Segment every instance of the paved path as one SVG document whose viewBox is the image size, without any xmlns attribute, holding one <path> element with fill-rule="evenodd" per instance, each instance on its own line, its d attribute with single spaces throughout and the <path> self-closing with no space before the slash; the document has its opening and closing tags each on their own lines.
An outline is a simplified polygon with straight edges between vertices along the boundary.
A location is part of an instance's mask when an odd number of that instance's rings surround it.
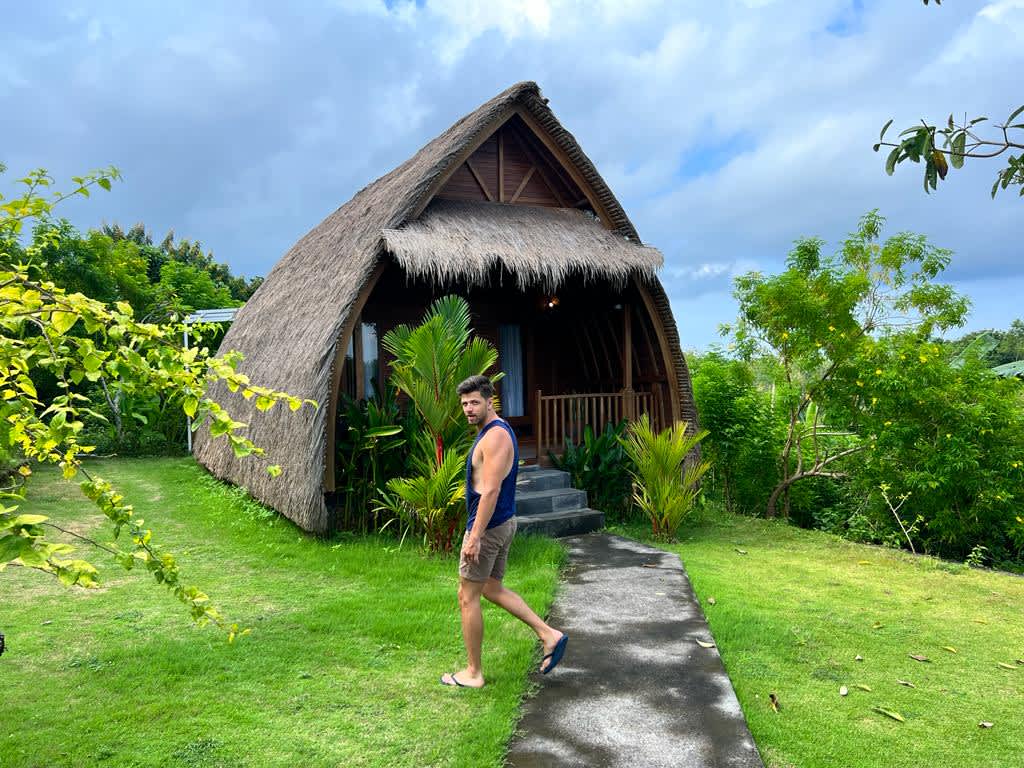
<svg viewBox="0 0 1024 768">
<path fill-rule="evenodd" d="M 549 622 L 571 635 L 566 655 L 559 667 L 548 676 L 535 676 L 541 690 L 525 704 L 519 730 L 510 747 L 507 764 L 515 768 L 660 768 L 759 768 L 763 766 L 716 648 L 704 649 L 695 641 L 712 639 L 679 557 L 623 538 L 604 534 L 592 534 L 564 540 L 570 545 L 570 562 Z"/>
</svg>

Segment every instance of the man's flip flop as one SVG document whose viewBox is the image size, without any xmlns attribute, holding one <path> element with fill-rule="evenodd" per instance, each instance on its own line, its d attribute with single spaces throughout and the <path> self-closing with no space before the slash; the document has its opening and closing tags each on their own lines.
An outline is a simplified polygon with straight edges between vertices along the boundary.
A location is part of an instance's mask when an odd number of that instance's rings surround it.
<svg viewBox="0 0 1024 768">
<path fill-rule="evenodd" d="M 545 654 L 542 658 L 542 662 L 550 658 L 551 660 L 548 666 L 542 670 L 542 674 L 547 674 L 553 670 L 559 663 L 562 659 L 568 642 L 568 636 L 563 634 L 551 653 Z"/>
<path fill-rule="evenodd" d="M 445 675 L 442 675 L 439 682 L 443 685 L 451 687 L 469 687 L 464 684 L 460 683 L 457 679 L 454 673 L 446 673 L 450 678 L 452 682 L 447 682 L 445 679 Z"/>
</svg>

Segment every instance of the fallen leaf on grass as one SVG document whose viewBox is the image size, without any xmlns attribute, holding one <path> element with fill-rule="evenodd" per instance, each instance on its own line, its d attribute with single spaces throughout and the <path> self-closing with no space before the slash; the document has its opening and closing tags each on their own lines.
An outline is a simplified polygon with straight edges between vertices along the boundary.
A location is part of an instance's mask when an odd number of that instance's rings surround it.
<svg viewBox="0 0 1024 768">
<path fill-rule="evenodd" d="M 864 560 L 860 560 L 859 562 L 858 560 L 858 565 L 870 565 L 872 561 Z"/>
<path fill-rule="evenodd" d="M 909 657 L 917 661 L 922 662 L 926 662 L 930 663 L 932 661 L 928 657 L 918 654 L 909 654 Z"/>
<path fill-rule="evenodd" d="M 871 692 L 872 690 L 868 685 L 864 684 L 855 684 L 855 688 L 856 687 L 867 692 Z"/>
<path fill-rule="evenodd" d="M 744 555 L 748 554 L 747 550 L 739 549 L 741 548 L 736 548 L 735 551 L 739 554 Z"/>
<path fill-rule="evenodd" d="M 711 642 L 704 641 L 700 639 L 696 639 L 697 644 L 703 648 L 715 648 L 715 643 Z"/>
<path fill-rule="evenodd" d="M 1015 670 L 1018 668 L 1014 665 L 1009 664 L 1002 662 L 997 662 L 998 666 L 1002 668 L 1011 670 Z"/>
<path fill-rule="evenodd" d="M 855 656 L 855 661 L 863 661 L 863 657 L 859 654 Z"/>
<path fill-rule="evenodd" d="M 882 714 L 890 718 L 899 722 L 905 722 L 904 717 L 900 713 L 879 707 L 874 707 L 873 710 L 878 713 Z"/>
<path fill-rule="evenodd" d="M 778 712 L 780 708 L 780 703 L 778 697 L 773 691 L 769 696 L 771 707 L 773 711 Z"/>
<path fill-rule="evenodd" d="M 880 622 L 875 622 L 871 628 L 876 630 L 884 627 L 884 624 Z"/>
<path fill-rule="evenodd" d="M 715 605 L 716 603 L 716 599 L 712 596 L 711 596 L 707 598 L 707 603 L 711 605 Z"/>
<path fill-rule="evenodd" d="M 978 725 L 982 728 L 989 728 L 993 727 L 994 723 L 986 721 L 981 721 Z"/>
<path fill-rule="evenodd" d="M 1024 660 L 1020 659 L 1016 659 L 1015 662 L 1019 665 L 1024 665 Z"/>
<path fill-rule="evenodd" d="M 839 694 L 844 697 L 848 695 L 849 691 L 847 687 L 845 686 L 841 686 L 839 690 Z"/>
<path fill-rule="evenodd" d="M 972 619 L 973 622 L 981 624 L 987 624 L 988 622 L 987 620 L 978 618 L 974 618 L 976 619 Z"/>
<path fill-rule="evenodd" d="M 912 682 L 904 680 L 897 680 L 898 684 L 908 687 L 912 688 L 916 688 L 916 687 Z"/>
<path fill-rule="evenodd" d="M 954 654 L 957 654 L 958 652 L 956 648 L 951 646 L 943 646 L 942 649 Z"/>
</svg>

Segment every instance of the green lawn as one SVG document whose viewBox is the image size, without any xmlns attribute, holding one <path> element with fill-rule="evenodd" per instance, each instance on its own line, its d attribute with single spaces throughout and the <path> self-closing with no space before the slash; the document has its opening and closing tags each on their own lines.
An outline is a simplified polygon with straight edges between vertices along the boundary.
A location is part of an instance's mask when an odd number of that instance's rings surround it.
<svg viewBox="0 0 1024 768">
<path fill-rule="evenodd" d="M 769 768 L 947 766 L 959 768 L 1024 766 L 1024 660 L 1024 618 L 1024 578 L 848 542 L 833 536 L 760 520 L 720 516 L 683 533 L 682 542 L 667 548 L 680 553 L 711 627 L 755 739 Z M 873 710 L 877 707 L 902 715 L 902 723 Z M 770 693 L 778 696 L 779 712 L 770 708 Z M 926 656 L 929 662 L 913 660 L 911 654 Z M 987 730 L 978 726 L 981 721 L 995 724 Z"/>
<path fill-rule="evenodd" d="M 530 630 L 498 609 L 486 608 L 485 670 L 490 685 L 479 693 L 440 687 L 437 677 L 462 662 L 454 561 L 428 558 L 409 546 L 399 552 L 388 539 L 317 541 L 283 520 L 260 520 L 238 494 L 210 481 L 190 459 L 97 461 L 89 469 L 116 482 L 163 543 L 178 555 L 187 581 L 203 587 L 228 618 L 254 630 L 231 646 L 217 630 L 194 628 L 184 608 L 140 570 L 126 574 L 94 551 L 89 557 L 104 567 L 104 586 L 96 591 L 66 590 L 42 574 L 15 568 L 0 573 L 0 628 L 7 635 L 8 651 L 0 660 L 0 766 L 475 766 L 499 766 L 537 653 Z M 73 523 L 77 531 L 102 538 L 109 527 L 76 488 L 48 469 L 33 476 L 30 502 L 21 509 Z M 564 550 L 548 540 L 516 540 L 507 583 L 544 611 L 552 599 Z"/>
</svg>

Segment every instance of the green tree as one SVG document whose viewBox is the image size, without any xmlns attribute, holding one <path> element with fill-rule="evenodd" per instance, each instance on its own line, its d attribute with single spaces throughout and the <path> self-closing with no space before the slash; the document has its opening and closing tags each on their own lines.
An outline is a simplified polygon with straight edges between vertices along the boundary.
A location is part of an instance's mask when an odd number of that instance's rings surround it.
<svg viewBox="0 0 1024 768">
<path fill-rule="evenodd" d="M 30 568 L 55 576 L 65 585 L 96 586 L 99 570 L 78 554 L 72 545 L 51 540 L 54 529 L 109 554 L 123 568 L 143 567 L 187 606 L 196 621 L 217 623 L 233 639 L 238 627 L 228 624 L 197 587 L 185 584 L 175 556 L 158 545 L 154 535 L 110 482 L 89 473 L 82 460 L 93 448 L 79 440 L 85 416 L 94 413 L 91 401 L 74 387 L 83 381 L 96 382 L 106 376 L 155 394 L 180 393 L 182 412 L 209 426 L 212 437 L 228 440 L 237 456 L 262 456 L 264 451 L 238 432 L 247 425 L 233 420 L 226 409 L 206 395 L 206 381 L 224 380 L 230 390 L 256 399 L 257 407 L 264 411 L 284 400 L 295 411 L 304 404 L 296 397 L 254 385 L 236 369 L 241 356 L 234 352 L 214 359 L 207 349 L 178 347 L 179 328 L 137 322 L 131 306 L 123 300 L 110 305 L 32 276 L 22 257 L 37 263 L 44 248 L 58 247 L 62 229 L 51 224 L 52 207 L 71 196 L 87 196 L 92 188 L 108 189 L 119 176 L 115 168 L 73 179 L 76 188 L 67 193 L 47 194 L 53 182 L 45 171 L 34 171 L 22 180 L 24 194 L 0 202 L 0 329 L 0 418 L 6 426 L 8 443 L 30 461 L 60 465 L 66 478 L 83 477 L 79 486 L 113 524 L 113 540 L 102 544 L 66 529 L 45 516 L 20 514 L 17 503 L 0 506 L 0 571 L 12 566 Z M 57 382 L 59 394 L 41 399 L 29 373 L 46 370 Z M 26 248 L 7 250 L 32 220 L 43 235 Z M 23 482 L 5 490 L 4 499 L 22 500 L 28 486 Z M 28 464 L 20 469 L 22 479 L 32 474 Z M 266 469 L 273 476 L 281 470 L 273 464 Z M 71 333 L 79 327 L 85 335 Z"/>
<path fill-rule="evenodd" d="M 880 242 L 884 218 L 874 211 L 865 215 L 834 257 L 823 255 L 823 241 L 812 237 L 799 240 L 789 255 L 784 273 L 770 277 L 755 272 L 736 278 L 734 294 L 739 302 L 739 317 L 733 330 L 738 351 L 746 358 L 765 355 L 777 357 L 782 370 L 776 401 L 786 414 L 785 438 L 779 460 L 780 478 L 765 504 L 768 517 L 777 515 L 777 503 L 795 482 L 812 477 L 836 477 L 838 461 L 865 449 L 868 444 L 845 424 L 828 419 L 829 408 L 847 402 L 860 374 L 860 351 L 875 336 L 910 329 L 927 336 L 931 331 L 961 325 L 970 305 L 948 286 L 934 282 L 950 260 L 950 253 L 929 244 L 924 236 L 903 232 Z"/>
<path fill-rule="evenodd" d="M 157 285 L 157 292 L 169 306 L 182 313 L 188 313 L 198 309 L 206 309 L 239 306 L 243 303 L 232 298 L 230 289 L 215 283 L 209 272 L 191 264 L 172 259 L 163 264 L 160 270 L 160 279 Z"/>
</svg>

